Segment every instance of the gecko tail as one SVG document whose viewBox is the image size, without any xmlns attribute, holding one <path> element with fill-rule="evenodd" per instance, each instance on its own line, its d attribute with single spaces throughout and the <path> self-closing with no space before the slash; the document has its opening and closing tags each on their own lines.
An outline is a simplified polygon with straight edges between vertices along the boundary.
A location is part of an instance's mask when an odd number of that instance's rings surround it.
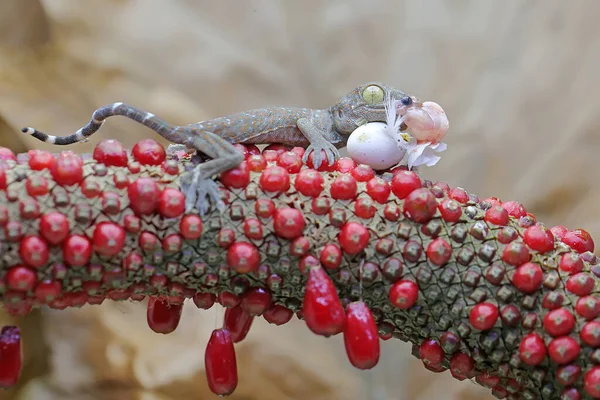
<svg viewBox="0 0 600 400">
<path fill-rule="evenodd" d="M 116 102 L 99 108 L 95 110 L 90 121 L 84 126 L 71 135 L 63 136 L 56 136 L 45 133 L 31 127 L 25 127 L 20 130 L 25 134 L 28 134 L 41 141 L 46 143 L 58 145 L 68 145 L 80 142 L 85 142 L 93 134 L 98 131 L 108 117 L 115 116 L 123 116 L 133 120 L 153 130 L 167 139 L 176 127 L 157 117 L 153 114 L 142 110 L 121 102 Z"/>
</svg>

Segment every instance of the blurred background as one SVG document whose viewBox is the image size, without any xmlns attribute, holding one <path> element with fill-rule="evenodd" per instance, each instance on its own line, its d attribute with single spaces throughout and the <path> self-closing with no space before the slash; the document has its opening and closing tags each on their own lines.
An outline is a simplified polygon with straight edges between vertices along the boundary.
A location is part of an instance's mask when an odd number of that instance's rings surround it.
<svg viewBox="0 0 600 400">
<path fill-rule="evenodd" d="M 428 179 L 443 180 L 476 194 L 520 201 L 549 226 L 561 223 L 571 228 L 582 227 L 600 239 L 600 221 L 598 156 L 600 152 L 600 2 L 593 0 L 502 0 L 377 0 L 287 1 L 191 0 L 1 0 L 0 5 L 0 145 L 21 152 L 31 148 L 50 148 L 19 133 L 21 126 L 32 126 L 54 134 L 70 134 L 87 122 L 96 107 L 121 100 L 154 113 L 175 124 L 186 124 L 252 108 L 279 105 L 326 108 L 360 82 L 378 80 L 444 106 L 452 125 L 446 139 L 449 147 L 438 166 L 423 172 Z M 0 394 L 0 399 L 105 399 L 128 400 L 213 399 L 205 383 L 203 351 L 221 311 L 200 312 L 192 305 L 186 308 L 178 331 L 168 336 L 154 334 L 146 325 L 144 304 L 111 303 L 63 312 L 39 312 L 16 321 L 24 330 L 26 363 L 20 387 Z M 395 340 L 384 342 L 381 364 L 371 372 L 357 372 L 348 365 L 340 337 L 327 340 L 313 336 L 298 320 L 278 329 L 257 319 L 247 339 L 237 347 L 240 382 L 232 399 L 260 400 L 325 399 L 360 400 L 489 399 L 486 391 L 469 382 L 456 382 L 447 374 L 428 373 L 410 354 L 410 346 Z M 154 133 L 126 119 L 111 119 L 89 143 L 75 146 L 75 151 L 88 152 L 102 138 L 115 137 L 128 146 Z M 0 323 L 14 322 L 2 315 Z"/>
</svg>

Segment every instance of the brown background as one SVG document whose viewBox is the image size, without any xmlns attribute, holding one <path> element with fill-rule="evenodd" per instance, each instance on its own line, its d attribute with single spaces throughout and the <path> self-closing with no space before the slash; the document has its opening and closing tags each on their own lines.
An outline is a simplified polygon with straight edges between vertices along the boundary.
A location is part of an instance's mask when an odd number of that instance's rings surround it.
<svg viewBox="0 0 600 400">
<path fill-rule="evenodd" d="M 600 239 L 599 175 L 597 158 L 600 153 L 600 23 L 600 2 L 593 0 L 503 0 L 337 1 L 141 0 L 1 0 L 0 11 L 0 144 L 18 151 L 48 147 L 18 133 L 21 126 L 33 126 L 55 134 L 69 134 L 87 122 L 94 108 L 116 101 L 126 101 L 180 125 L 250 108 L 274 105 L 326 107 L 359 82 L 378 79 L 423 98 L 438 101 L 447 111 L 452 125 L 446 139 L 450 147 L 437 167 L 424 172 L 428 178 L 441 179 L 480 195 L 520 201 L 548 225 L 562 223 L 572 228 L 583 227 Z M 37 313 L 17 322 L 24 328 L 27 362 L 20 388 L 0 395 L 4 399 L 211 399 L 203 373 L 203 350 L 209 334 L 223 314 L 219 311 L 202 312 L 187 306 L 179 329 L 169 336 L 155 335 L 146 326 L 143 304 L 113 303 L 73 311 Z M 301 322 L 275 328 L 257 321 L 246 341 L 238 346 L 240 383 L 233 399 L 289 400 L 294 399 L 487 399 L 484 391 L 470 382 L 455 383 L 447 374 L 429 374 L 409 354 L 409 346 L 395 341 L 385 342 L 381 363 L 373 372 L 359 373 L 348 366 L 340 338 L 325 340 L 309 334 Z M 113 119 L 89 143 L 76 146 L 77 151 L 89 151 L 100 138 L 115 137 L 128 145 L 153 133 L 124 119 Z"/>
</svg>

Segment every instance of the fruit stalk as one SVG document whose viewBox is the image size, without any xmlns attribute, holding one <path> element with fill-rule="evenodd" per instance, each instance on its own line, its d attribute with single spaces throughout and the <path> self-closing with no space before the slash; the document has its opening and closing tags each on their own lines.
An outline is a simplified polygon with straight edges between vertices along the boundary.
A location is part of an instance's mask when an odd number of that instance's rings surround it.
<svg viewBox="0 0 600 400">
<path fill-rule="evenodd" d="M 182 302 L 190 297 L 199 308 L 207 309 L 217 302 L 228 308 L 242 307 L 252 318 L 261 315 L 273 324 L 285 323 L 295 314 L 306 321 L 312 331 L 326 336 L 364 331 L 375 323 L 381 340 L 395 338 L 413 343 L 413 353 L 433 372 L 449 371 L 457 380 L 471 379 L 491 389 L 495 397 L 514 399 L 600 398 L 600 306 L 599 291 L 600 261 L 593 253 L 594 243 L 585 231 L 543 226 L 519 204 L 491 198 L 483 201 L 459 188 L 423 180 L 416 173 L 400 169 L 378 173 L 345 157 L 319 171 L 301 163 L 302 149 L 271 146 L 261 154 L 255 147 L 240 147 L 247 157 L 240 166 L 216 178 L 226 208 L 221 212 L 213 207 L 205 216 L 187 210 L 179 179 L 199 161 L 186 154 L 168 156 L 160 144 L 149 140 L 127 152 L 117 141 L 107 140 L 97 146 L 93 155 L 83 156 L 68 151 L 55 155 L 39 150 L 17 157 L 0 148 L 0 297 L 7 312 L 22 316 L 35 307 L 61 309 L 112 300 L 152 298 L 148 321 L 152 329 L 165 334 L 177 328 Z M 347 337 L 346 345 L 353 364 L 371 368 L 379 357 L 379 348 L 361 348 L 360 339 Z M 224 394 L 235 388 L 238 373 L 228 369 L 219 390 Z M 373 338 L 362 335 L 371 347 Z"/>
</svg>

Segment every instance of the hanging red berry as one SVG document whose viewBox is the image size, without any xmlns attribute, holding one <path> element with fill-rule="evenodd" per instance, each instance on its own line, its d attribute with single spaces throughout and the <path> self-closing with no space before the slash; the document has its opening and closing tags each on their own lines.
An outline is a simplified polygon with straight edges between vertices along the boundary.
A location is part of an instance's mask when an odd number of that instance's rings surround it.
<svg viewBox="0 0 600 400">
<path fill-rule="evenodd" d="M 354 367 L 361 369 L 371 369 L 378 363 L 380 355 L 380 347 L 378 331 L 375 321 L 370 310 L 366 304 L 360 300 L 349 304 L 346 309 L 346 321 L 344 331 L 344 340 L 346 352 L 351 363 Z"/>
<path fill-rule="evenodd" d="M 213 330 L 213 332 L 206 347 L 205 356 L 205 367 L 208 386 L 213 393 L 219 396 L 226 396 L 232 394 L 237 386 L 238 382 L 238 378 L 236 356 L 232 338 L 230 332 L 224 328 Z"/>
<path fill-rule="evenodd" d="M 307 325 L 312 332 L 319 335 L 328 336 L 334 335 L 340 333 L 344 329 L 345 321 L 345 314 L 335 287 L 330 278 L 321 267 L 312 267 L 309 272 L 309 276 L 306 284 L 302 312 Z"/>
</svg>

